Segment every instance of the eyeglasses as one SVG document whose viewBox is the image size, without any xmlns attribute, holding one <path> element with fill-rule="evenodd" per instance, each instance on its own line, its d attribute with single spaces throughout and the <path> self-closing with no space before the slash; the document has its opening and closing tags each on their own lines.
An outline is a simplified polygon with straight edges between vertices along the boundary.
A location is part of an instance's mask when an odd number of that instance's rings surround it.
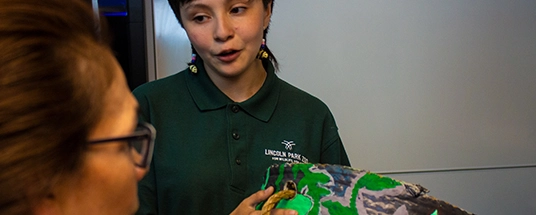
<svg viewBox="0 0 536 215">
<path fill-rule="evenodd" d="M 111 142 L 122 141 L 126 141 L 131 149 L 133 156 L 135 165 L 143 168 L 147 168 L 150 164 L 153 154 L 154 142 L 156 131 L 152 125 L 148 123 L 142 122 L 138 124 L 138 125 L 134 133 L 130 135 L 118 137 L 93 140 L 89 141 L 90 144 L 98 144 Z"/>
</svg>

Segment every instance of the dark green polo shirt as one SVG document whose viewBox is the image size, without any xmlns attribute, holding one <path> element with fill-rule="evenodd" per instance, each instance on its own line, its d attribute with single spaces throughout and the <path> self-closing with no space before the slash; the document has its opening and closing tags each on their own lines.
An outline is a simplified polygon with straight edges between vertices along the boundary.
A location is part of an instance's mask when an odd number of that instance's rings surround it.
<svg viewBox="0 0 536 215">
<path fill-rule="evenodd" d="M 233 102 L 214 85 L 203 68 L 202 61 L 197 60 L 198 73 L 194 74 L 187 69 L 174 75 L 145 84 L 135 89 L 134 93 L 140 104 L 142 118 L 155 126 L 157 133 L 153 160 L 150 171 L 139 184 L 140 209 L 137 214 L 161 214 L 166 215 L 189 214 L 228 214 L 244 199 L 261 188 L 265 170 L 274 163 L 299 162 L 324 163 L 350 165 L 333 117 L 327 106 L 320 100 L 285 82 L 276 76 L 272 64 L 267 60 L 262 61 L 268 76 L 261 88 L 252 98 L 240 103 Z"/>
</svg>

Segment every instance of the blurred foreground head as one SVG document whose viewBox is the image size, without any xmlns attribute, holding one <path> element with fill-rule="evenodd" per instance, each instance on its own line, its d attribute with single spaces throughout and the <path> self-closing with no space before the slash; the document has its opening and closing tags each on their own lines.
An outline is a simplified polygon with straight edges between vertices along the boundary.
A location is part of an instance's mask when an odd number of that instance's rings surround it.
<svg viewBox="0 0 536 215">
<path fill-rule="evenodd" d="M 120 143 L 93 146 L 88 144 L 88 139 L 132 133 L 135 127 L 137 103 L 128 90 L 124 76 L 108 45 L 107 37 L 102 34 L 105 29 L 96 19 L 89 4 L 80 0 L 0 0 L 0 194 L 0 214 L 31 214 L 60 211 L 67 214 L 82 214 L 72 210 L 70 203 L 78 206 L 78 210 L 96 214 L 118 214 L 135 212 L 137 206 L 136 183 L 145 173 L 133 165 L 127 153 L 119 154 Z M 92 211 L 84 204 L 89 204 L 102 211 Z M 118 211 L 107 210 L 107 204 L 113 205 Z M 114 195 L 116 190 L 125 197 Z M 118 198 L 110 201 L 107 196 Z"/>
</svg>

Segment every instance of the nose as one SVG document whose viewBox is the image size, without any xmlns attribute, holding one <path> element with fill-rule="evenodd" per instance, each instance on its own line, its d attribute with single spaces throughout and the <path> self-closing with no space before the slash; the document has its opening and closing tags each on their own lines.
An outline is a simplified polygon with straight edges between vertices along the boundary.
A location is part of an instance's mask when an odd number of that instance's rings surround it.
<svg viewBox="0 0 536 215">
<path fill-rule="evenodd" d="M 136 166 L 135 168 L 135 172 L 136 180 L 139 181 L 143 178 L 148 171 L 149 169 L 149 167 L 144 168 Z"/>
<path fill-rule="evenodd" d="M 221 16 L 219 17 L 221 18 L 217 19 L 217 23 L 214 30 L 214 39 L 221 42 L 226 41 L 233 37 L 234 33 L 234 26 L 232 21 L 229 17 L 225 16 Z"/>
</svg>

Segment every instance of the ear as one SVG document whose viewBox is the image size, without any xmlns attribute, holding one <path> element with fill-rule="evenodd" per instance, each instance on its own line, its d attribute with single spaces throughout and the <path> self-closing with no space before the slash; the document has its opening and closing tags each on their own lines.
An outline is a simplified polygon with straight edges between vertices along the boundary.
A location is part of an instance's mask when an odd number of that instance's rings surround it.
<svg viewBox="0 0 536 215">
<path fill-rule="evenodd" d="M 266 30 L 270 23 L 272 12 L 273 1 L 271 1 L 267 6 L 265 10 L 265 14 L 263 22 L 263 29 Z"/>
</svg>

